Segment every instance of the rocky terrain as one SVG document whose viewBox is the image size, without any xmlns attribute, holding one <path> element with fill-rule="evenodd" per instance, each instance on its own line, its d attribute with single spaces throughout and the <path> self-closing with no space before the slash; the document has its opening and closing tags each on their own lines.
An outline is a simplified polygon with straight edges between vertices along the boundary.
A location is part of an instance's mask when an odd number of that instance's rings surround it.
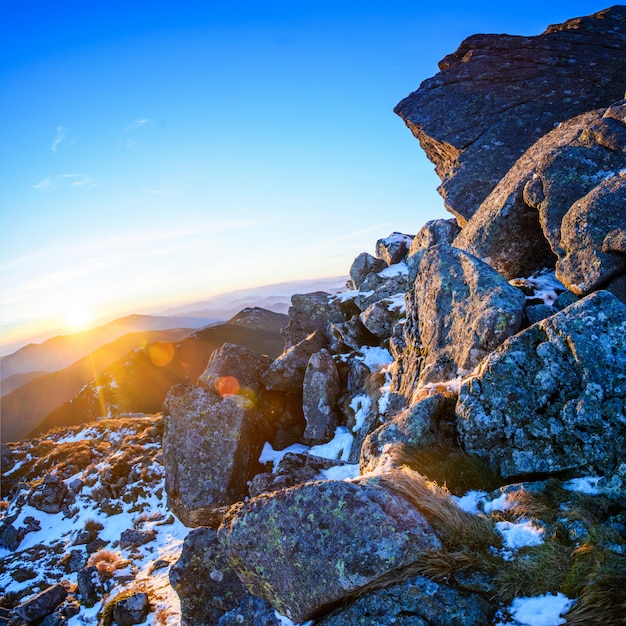
<svg viewBox="0 0 626 626">
<path fill-rule="evenodd" d="M 453 219 L 428 222 L 415 234 L 392 233 L 353 261 L 346 291 L 337 295 L 318 292 L 293 296 L 281 354 L 274 357 L 234 342 L 215 349 L 199 376 L 170 387 L 159 415 L 131 415 L 3 447 L 5 514 L 0 533 L 5 624 L 89 624 L 271 625 L 305 623 L 317 626 L 380 625 L 609 625 L 626 623 L 626 100 L 626 7 L 620 6 L 551 27 L 540 37 L 475 36 L 441 62 L 441 71 L 396 108 L 436 165 Z M 173 588 L 180 604 L 166 600 Z"/>
</svg>

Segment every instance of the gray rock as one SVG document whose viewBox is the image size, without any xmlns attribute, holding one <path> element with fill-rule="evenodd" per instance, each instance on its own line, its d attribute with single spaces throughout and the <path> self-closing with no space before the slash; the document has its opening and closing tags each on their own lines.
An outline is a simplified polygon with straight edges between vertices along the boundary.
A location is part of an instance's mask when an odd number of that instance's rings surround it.
<svg viewBox="0 0 626 626">
<path fill-rule="evenodd" d="M 437 245 L 427 250 L 422 259 L 414 290 L 424 362 L 418 384 L 450 380 L 471 372 L 484 357 L 520 328 L 525 304 L 525 296 L 486 264 L 466 253 L 448 245 Z"/>
<path fill-rule="evenodd" d="M 404 314 L 404 292 L 391 297 L 382 299 L 372 304 L 359 316 L 361 322 L 366 329 L 380 340 L 385 340 L 391 337 L 394 328 L 397 323 Z"/>
<path fill-rule="evenodd" d="M 351 280 L 351 285 L 352 289 L 358 290 L 367 276 L 371 273 L 377 274 L 385 268 L 387 264 L 383 259 L 375 257 L 368 253 L 363 252 L 354 259 L 349 272 Z"/>
<path fill-rule="evenodd" d="M 94 565 L 85 567 L 79 570 L 77 574 L 77 587 L 81 602 L 85 607 L 92 607 L 99 599 L 102 588 L 102 583 L 97 569 Z"/>
<path fill-rule="evenodd" d="M 530 305 L 525 308 L 525 313 L 528 321 L 531 325 L 544 319 L 558 312 L 558 309 L 552 306 L 544 304 L 538 304 L 536 305 Z"/>
<path fill-rule="evenodd" d="M 242 346 L 230 343 L 226 343 L 213 352 L 203 373 L 198 380 L 198 384 L 221 395 L 237 390 L 251 388 L 256 391 L 262 375 L 269 367 L 273 361 L 267 356 L 258 354 Z"/>
<path fill-rule="evenodd" d="M 442 184 L 439 189 L 447 208 L 459 218 L 462 224 L 471 217 L 500 180 L 529 146 L 559 123 L 584 112 L 610 104 L 623 97 L 626 87 L 624 56 L 626 49 L 626 7 L 616 6 L 594 15 L 570 20 L 560 25 L 551 26 L 541 35 L 534 37 L 520 37 L 504 35 L 476 35 L 465 40 L 457 51 L 441 61 L 439 74 L 421 83 L 420 88 L 397 105 L 395 112 L 400 115 L 435 165 Z"/>
<path fill-rule="evenodd" d="M 294 346 L 316 331 L 321 331 L 330 341 L 330 323 L 343 321 L 345 317 L 342 311 L 339 301 L 325 292 L 318 291 L 306 294 L 296 294 L 292 296 L 289 311 L 289 323 L 280 331 L 286 342 L 286 348 Z"/>
<path fill-rule="evenodd" d="M 274 609 L 266 600 L 252 595 L 248 595 L 240 601 L 237 607 L 224 614 L 217 622 L 217 626 L 238 626 L 242 624 L 253 626 L 281 626 L 285 623 L 278 618 Z"/>
<path fill-rule="evenodd" d="M 358 316 L 354 316 L 353 318 L 347 321 L 333 324 L 331 330 L 336 346 L 350 350 L 358 350 L 363 346 L 374 346 L 379 344 L 379 339 L 366 328 Z"/>
<path fill-rule="evenodd" d="M 375 274 L 370 274 L 364 282 L 361 289 L 361 293 L 355 298 L 354 302 L 361 312 L 364 311 L 373 304 L 381 300 L 390 298 L 400 293 L 406 292 L 410 287 L 412 282 L 406 264 L 398 264 L 399 273 L 388 275 L 384 273 Z"/>
<path fill-rule="evenodd" d="M 60 512 L 64 505 L 67 497 L 70 495 L 66 484 L 61 478 L 55 475 L 46 475 L 41 484 L 33 489 L 29 495 L 29 503 L 39 510 L 51 514 Z"/>
<path fill-rule="evenodd" d="M 120 547 L 124 548 L 141 546 L 155 540 L 156 536 L 156 530 L 143 531 L 132 529 L 125 529 L 120 535 Z"/>
<path fill-rule="evenodd" d="M 626 168 L 619 175 L 607 177 L 585 196 L 573 204 L 563 219 L 560 232 L 563 251 L 559 256 L 556 266 L 557 277 L 574 293 L 584 295 L 604 285 L 615 276 L 626 273 Z M 626 156 L 622 164 L 626 167 Z M 624 145 L 626 150 L 626 139 Z"/>
<path fill-rule="evenodd" d="M 303 621 L 322 613 L 331 606 L 393 570 L 415 561 L 423 550 L 439 548 L 441 544 L 424 518 L 403 498 L 371 482 L 360 479 L 353 481 L 325 481 L 310 483 L 268 495 L 262 495 L 232 507 L 219 530 L 218 536 L 231 564 L 250 592 L 264 598 L 281 613 L 296 621 Z"/>
<path fill-rule="evenodd" d="M 623 122 L 626 106 L 623 102 L 604 109 L 590 111 L 562 124 L 531 146 L 503 178 L 455 240 L 455 245 L 486 261 L 508 279 L 527 275 L 542 268 L 556 265 L 557 276 L 566 287 L 579 294 L 587 294 L 624 268 L 623 254 L 619 249 L 619 233 L 623 233 L 626 219 L 621 178 L 618 173 L 626 167 L 626 155 L 618 145 L 626 145 L 626 127 Z"/>
<path fill-rule="evenodd" d="M 113 616 L 115 621 L 118 626 L 130 626 L 144 622 L 151 609 L 148 594 L 144 592 L 138 592 L 116 602 L 113 609 Z"/>
<path fill-rule="evenodd" d="M 338 401 L 341 389 L 339 376 L 335 362 L 329 352 L 323 349 L 310 357 L 305 373 L 303 384 L 303 410 L 306 423 L 303 440 L 308 446 L 327 442 L 331 439 L 338 424 L 341 416 L 338 407 Z"/>
<path fill-rule="evenodd" d="M 403 261 L 406 257 L 413 240 L 413 236 L 394 232 L 387 237 L 378 240 L 376 244 L 376 255 L 385 261 L 387 265 L 393 265 Z"/>
<path fill-rule="evenodd" d="M 443 443 L 450 423 L 454 423 L 455 398 L 447 397 L 442 394 L 437 393 L 427 396 L 391 419 L 369 434 L 365 440 L 361 449 L 360 460 L 360 470 L 362 474 L 373 471 L 377 467 L 384 456 L 386 448 L 395 444 L 404 444 L 408 446 L 415 447 L 431 444 L 437 442 Z"/>
<path fill-rule="evenodd" d="M 16 551 L 26 533 L 24 528 L 17 529 L 10 523 L 6 521 L 2 521 L 0 524 L 0 547 L 4 547 L 11 551 Z"/>
<path fill-rule="evenodd" d="M 275 360 L 264 374 L 262 380 L 265 387 L 270 390 L 298 393 L 301 391 L 305 373 L 310 357 L 328 345 L 328 340 L 324 332 L 317 330 L 296 344 L 288 348 Z"/>
<path fill-rule="evenodd" d="M 25 600 L 13 609 L 13 612 L 27 622 L 34 622 L 41 619 L 50 614 L 64 601 L 68 594 L 69 583 L 63 582 L 52 585 L 34 596 Z"/>
<path fill-rule="evenodd" d="M 467 451 L 483 457 L 505 477 L 536 473 L 552 473 L 572 469 L 611 475 L 625 458 L 626 442 L 626 306 L 608 292 L 599 291 L 525 330 L 505 343 L 483 362 L 475 375 L 462 384 L 456 411 L 460 441 Z"/>
<path fill-rule="evenodd" d="M 202 387 L 186 384 L 178 384 L 169 391 L 163 406 L 164 429 L 162 443 L 165 472 L 165 486 L 170 507 L 184 524 L 190 526 L 218 524 L 221 517 L 221 508 L 232 504 L 247 494 L 247 481 L 262 469 L 258 461 L 264 442 L 269 439 L 270 432 L 267 424 L 258 411 L 239 402 L 237 396 L 222 398 Z"/>
<path fill-rule="evenodd" d="M 456 219 L 437 219 L 428 222 L 424 225 L 412 241 L 407 257 L 407 266 L 409 270 L 409 274 L 412 280 L 416 278 L 423 253 L 429 248 L 435 245 L 442 244 L 452 244 L 455 238 L 460 233 L 460 228 L 457 223 Z"/>
<path fill-rule="evenodd" d="M 494 608 L 479 595 L 464 593 L 444 584 L 439 584 L 420 575 L 405 581 L 370 593 L 354 602 L 347 607 L 338 609 L 316 622 L 316 626 L 369 626 L 373 624 L 377 626 L 481 626 L 491 623 L 494 612 Z"/>
<path fill-rule="evenodd" d="M 189 532 L 184 542 L 180 558 L 169 570 L 170 583 L 180 598 L 182 626 L 209 626 L 217 623 L 220 617 L 238 605 L 239 601 L 248 596 L 247 591 L 229 564 L 217 540 L 217 532 L 209 528 L 198 528 Z"/>
<path fill-rule="evenodd" d="M 286 453 L 273 471 L 256 475 L 249 483 L 249 490 L 250 496 L 254 497 L 263 493 L 269 493 L 304 483 L 323 479 L 323 471 L 335 466 L 345 465 L 343 461 L 333 460 L 315 456 L 307 453 L 303 454 Z"/>
</svg>

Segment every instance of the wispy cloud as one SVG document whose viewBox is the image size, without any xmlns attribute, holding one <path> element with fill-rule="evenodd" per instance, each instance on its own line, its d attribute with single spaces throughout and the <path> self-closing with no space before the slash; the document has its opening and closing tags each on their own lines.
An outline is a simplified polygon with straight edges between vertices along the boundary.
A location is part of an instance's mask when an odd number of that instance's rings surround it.
<svg viewBox="0 0 626 626">
<path fill-rule="evenodd" d="M 83 174 L 64 174 L 52 177 L 47 177 L 32 186 L 33 189 L 47 192 L 52 191 L 64 185 L 72 187 L 79 187 L 86 188 L 96 186 L 97 182 L 96 178 Z"/>
<path fill-rule="evenodd" d="M 146 133 L 152 132 L 152 130 L 159 125 L 150 118 L 146 117 L 134 120 L 124 129 L 125 136 L 121 143 L 127 150 L 137 150 L 143 147 L 140 138 L 147 136 Z"/>
<path fill-rule="evenodd" d="M 56 135 L 51 145 L 51 150 L 56 153 L 59 146 L 65 139 L 67 134 L 67 129 L 62 126 L 56 126 Z"/>
</svg>

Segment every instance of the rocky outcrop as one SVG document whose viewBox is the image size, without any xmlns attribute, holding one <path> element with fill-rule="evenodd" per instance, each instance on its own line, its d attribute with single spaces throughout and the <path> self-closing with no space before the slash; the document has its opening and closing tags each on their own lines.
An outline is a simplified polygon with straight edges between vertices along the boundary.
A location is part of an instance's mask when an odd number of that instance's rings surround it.
<svg viewBox="0 0 626 626">
<path fill-rule="evenodd" d="M 303 396 L 303 409 L 306 425 L 303 437 L 304 443 L 311 445 L 323 443 L 331 439 L 340 420 L 340 414 L 338 404 L 341 386 L 336 364 L 328 350 L 322 349 L 310 357 L 306 370 L 302 386 Z"/>
<path fill-rule="evenodd" d="M 454 245 L 486 261 L 508 279 L 528 275 L 544 267 L 556 266 L 557 275 L 566 287 L 577 294 L 586 294 L 604 284 L 611 278 L 624 270 L 624 255 L 621 251 L 626 215 L 623 199 L 623 178 L 620 173 L 626 166 L 626 154 L 623 148 L 626 141 L 626 104 L 619 102 L 606 109 L 590 111 L 560 125 L 531 146 L 502 179 L 455 240 Z"/>
<path fill-rule="evenodd" d="M 461 387 L 457 409 L 460 440 L 466 450 L 485 458 L 505 477 L 536 473 L 548 474 L 568 470 L 612 475 L 625 460 L 626 438 L 626 306 L 609 293 L 601 290 L 536 324 L 505 343 L 482 363 L 475 376 L 469 378 Z"/>
<path fill-rule="evenodd" d="M 616 6 L 591 16 L 573 19 L 549 28 L 536 38 L 504 35 L 475 35 L 465 40 L 457 51 L 441 60 L 439 74 L 422 83 L 419 89 L 400 102 L 395 109 L 416 137 L 435 166 L 442 183 L 439 189 L 448 210 L 455 214 L 462 224 L 471 217 L 507 171 L 531 144 L 560 123 L 587 111 L 611 104 L 624 96 L 626 81 L 624 61 L 626 50 L 626 7 Z"/>
</svg>

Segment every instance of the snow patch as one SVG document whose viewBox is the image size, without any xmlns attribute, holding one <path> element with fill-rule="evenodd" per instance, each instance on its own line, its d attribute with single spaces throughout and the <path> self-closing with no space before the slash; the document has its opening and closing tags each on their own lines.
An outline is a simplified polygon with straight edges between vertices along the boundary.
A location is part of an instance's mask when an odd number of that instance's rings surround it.
<svg viewBox="0 0 626 626">
<path fill-rule="evenodd" d="M 547 593 L 542 596 L 515 598 L 510 606 L 507 610 L 516 622 L 525 626 L 560 626 L 566 623 L 566 618 L 560 617 L 571 608 L 575 601 L 568 598 L 561 593 L 553 594 Z M 505 622 L 498 622 L 495 626 L 502 626 Z"/>
<path fill-rule="evenodd" d="M 495 524 L 496 529 L 503 537 L 505 549 L 516 550 L 523 547 L 539 545 L 543 543 L 543 529 L 534 525 L 531 521 L 525 520 L 516 522 L 501 521 Z"/>
<path fill-rule="evenodd" d="M 563 486 L 566 490 L 578 492 L 589 495 L 598 495 L 602 492 L 598 486 L 601 477 L 589 476 L 572 479 L 564 483 Z"/>
<path fill-rule="evenodd" d="M 338 460 L 347 461 L 349 457 L 354 438 L 346 426 L 339 426 L 336 430 L 333 439 L 327 443 L 311 447 L 308 452 L 312 455 L 333 460 Z"/>
<path fill-rule="evenodd" d="M 378 276 L 385 278 L 391 278 L 395 277 L 409 274 L 409 270 L 407 264 L 404 262 L 401 262 L 394 264 L 387 267 L 378 273 Z"/>
</svg>

